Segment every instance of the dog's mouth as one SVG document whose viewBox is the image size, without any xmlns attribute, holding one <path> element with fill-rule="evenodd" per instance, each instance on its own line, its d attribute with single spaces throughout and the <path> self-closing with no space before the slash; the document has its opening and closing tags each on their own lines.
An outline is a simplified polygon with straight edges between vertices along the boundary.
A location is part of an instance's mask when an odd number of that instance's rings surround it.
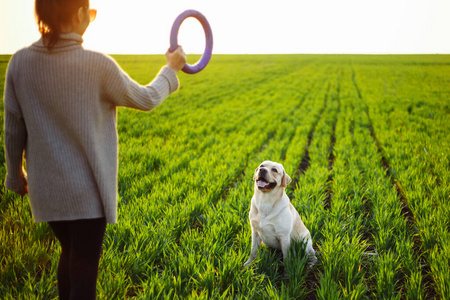
<svg viewBox="0 0 450 300">
<path fill-rule="evenodd" d="M 277 183 L 275 182 L 269 182 L 267 181 L 263 178 L 258 178 L 256 181 L 257 186 L 259 190 L 270 190 L 276 187 Z"/>
</svg>

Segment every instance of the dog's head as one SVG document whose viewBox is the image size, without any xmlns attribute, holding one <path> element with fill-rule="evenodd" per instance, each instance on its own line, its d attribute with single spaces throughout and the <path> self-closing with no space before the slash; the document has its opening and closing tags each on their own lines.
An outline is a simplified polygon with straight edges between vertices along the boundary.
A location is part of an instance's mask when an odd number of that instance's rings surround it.
<svg viewBox="0 0 450 300">
<path fill-rule="evenodd" d="M 289 176 L 285 171 L 283 165 L 275 162 L 269 161 L 265 161 L 259 165 L 255 172 L 253 179 L 255 182 L 255 186 L 259 190 L 263 192 L 267 192 L 271 191 L 277 187 L 284 188 L 291 182 L 291 178 Z"/>
</svg>

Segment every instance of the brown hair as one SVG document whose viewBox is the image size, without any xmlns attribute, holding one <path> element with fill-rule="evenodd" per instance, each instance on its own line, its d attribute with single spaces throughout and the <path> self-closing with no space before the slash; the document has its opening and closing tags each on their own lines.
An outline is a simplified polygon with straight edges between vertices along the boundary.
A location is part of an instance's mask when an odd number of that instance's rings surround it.
<svg viewBox="0 0 450 300">
<path fill-rule="evenodd" d="M 84 7 L 89 5 L 89 0 L 35 0 L 35 14 L 40 34 L 41 33 L 44 43 L 50 51 L 58 41 L 61 33 L 61 25 L 70 23 L 73 16 L 80 7 Z"/>
</svg>

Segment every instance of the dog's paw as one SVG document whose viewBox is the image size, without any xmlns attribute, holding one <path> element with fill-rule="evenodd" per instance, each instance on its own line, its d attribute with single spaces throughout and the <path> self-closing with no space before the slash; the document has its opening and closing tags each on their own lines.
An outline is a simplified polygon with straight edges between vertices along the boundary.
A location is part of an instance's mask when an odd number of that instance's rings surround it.
<svg viewBox="0 0 450 300">
<path fill-rule="evenodd" d="M 252 264 L 254 260 L 253 258 L 249 258 L 244 264 L 244 267 L 246 267 Z"/>
<path fill-rule="evenodd" d="M 318 260 L 316 256 L 315 255 L 313 256 L 309 256 L 309 260 L 308 267 L 311 268 L 316 264 Z"/>
</svg>

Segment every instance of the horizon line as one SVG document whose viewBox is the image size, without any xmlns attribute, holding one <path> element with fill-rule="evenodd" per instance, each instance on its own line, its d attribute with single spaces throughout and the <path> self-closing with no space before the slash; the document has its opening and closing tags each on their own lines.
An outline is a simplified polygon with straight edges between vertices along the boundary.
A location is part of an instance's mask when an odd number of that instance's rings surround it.
<svg viewBox="0 0 450 300">
<path fill-rule="evenodd" d="M 404 56 L 411 55 L 450 55 L 450 52 L 431 52 L 403 53 L 392 53 L 384 52 L 362 53 L 358 53 L 344 52 L 340 53 L 328 52 L 320 52 L 316 53 L 313 52 L 309 53 L 213 53 L 213 57 L 215 55 L 400 55 Z M 165 55 L 165 53 L 109 53 L 98 51 L 97 52 L 103 53 L 107 55 Z M 194 55 L 199 56 L 203 53 L 186 53 L 186 55 Z M 0 55 L 13 55 L 16 53 L 0 53 Z M 86 49 L 91 50 L 96 51 L 92 49 Z"/>
</svg>

